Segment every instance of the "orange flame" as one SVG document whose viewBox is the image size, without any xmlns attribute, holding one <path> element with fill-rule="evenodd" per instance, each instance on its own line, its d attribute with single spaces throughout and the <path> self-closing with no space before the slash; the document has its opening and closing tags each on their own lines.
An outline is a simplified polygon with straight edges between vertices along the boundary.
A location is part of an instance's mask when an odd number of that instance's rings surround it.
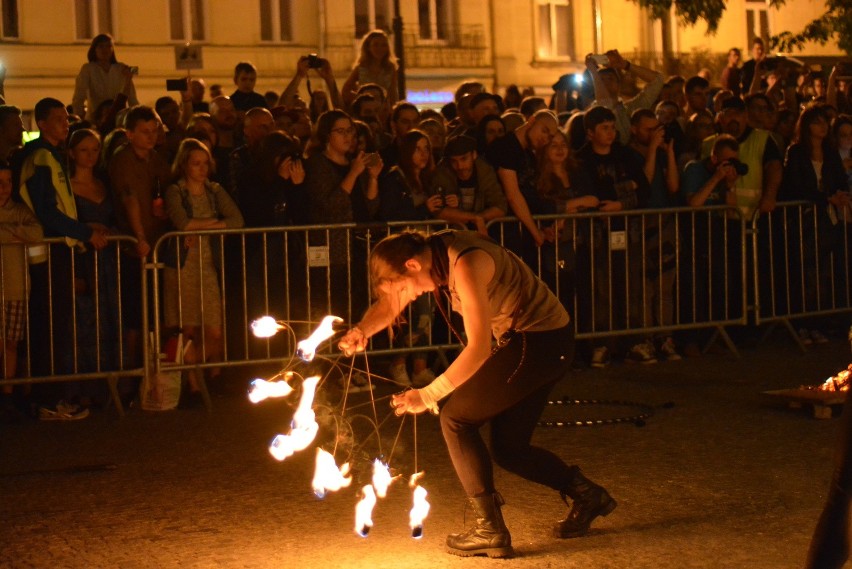
<svg viewBox="0 0 852 569">
<path fill-rule="evenodd" d="M 320 380 L 320 376 L 311 376 L 304 380 L 302 386 L 303 392 L 297 409 L 291 422 L 291 432 L 286 435 L 280 434 L 275 437 L 270 445 L 269 450 L 273 457 L 280 461 L 282 461 L 296 452 L 304 449 L 312 443 L 316 436 L 319 427 L 315 420 L 315 415 L 312 409 L 312 405 L 317 385 Z"/>
<path fill-rule="evenodd" d="M 331 315 L 326 315 L 323 319 L 318 327 L 308 338 L 301 341 L 297 344 L 296 355 L 304 361 L 308 362 L 313 360 L 317 347 L 320 343 L 334 335 L 333 324 L 343 322 L 341 318 Z"/>
<path fill-rule="evenodd" d="M 372 485 L 365 485 L 361 490 L 363 497 L 356 505 L 355 528 L 356 533 L 362 537 L 367 537 L 373 525 L 372 516 L 373 509 L 377 502 L 376 495 L 373 489 Z"/>
<path fill-rule="evenodd" d="M 352 478 L 348 476 L 350 468 L 349 463 L 345 463 L 338 469 L 334 457 L 329 453 L 321 448 L 317 448 L 316 464 L 314 477 L 312 484 L 314 492 L 319 498 L 324 498 L 328 491 L 337 491 L 351 484 Z"/>
</svg>

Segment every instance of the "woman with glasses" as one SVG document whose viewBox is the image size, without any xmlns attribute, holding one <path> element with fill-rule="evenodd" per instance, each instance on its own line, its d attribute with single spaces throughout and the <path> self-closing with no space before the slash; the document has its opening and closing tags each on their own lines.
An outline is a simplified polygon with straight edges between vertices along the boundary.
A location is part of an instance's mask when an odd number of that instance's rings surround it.
<svg viewBox="0 0 852 569">
<path fill-rule="evenodd" d="M 379 191 L 378 180 L 383 164 L 378 154 L 368 154 L 362 151 L 352 156 L 353 141 L 357 135 L 355 126 L 349 115 L 339 110 L 330 110 L 319 117 L 306 164 L 306 191 L 310 204 L 310 218 L 312 224 L 324 226 L 357 222 L 367 222 L 375 218 L 379 205 Z M 366 281 L 362 276 L 366 271 L 366 242 L 360 238 L 359 231 L 331 228 L 325 231 L 313 231 L 309 237 L 310 246 L 327 247 L 328 268 L 316 267 L 311 273 L 312 288 L 311 319 L 318 319 L 330 312 L 344 319 L 355 318 L 366 306 L 368 301 Z"/>
</svg>

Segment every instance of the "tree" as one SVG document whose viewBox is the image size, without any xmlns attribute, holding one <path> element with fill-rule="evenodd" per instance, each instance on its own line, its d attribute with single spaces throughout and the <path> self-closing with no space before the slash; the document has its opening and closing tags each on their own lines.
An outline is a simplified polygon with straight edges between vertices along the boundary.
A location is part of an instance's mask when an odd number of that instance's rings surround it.
<svg viewBox="0 0 852 569">
<path fill-rule="evenodd" d="M 804 49 L 807 43 L 811 41 L 824 45 L 829 41 L 836 38 L 838 47 L 846 53 L 852 55 L 852 0 L 825 0 L 826 12 L 820 17 L 805 25 L 799 33 L 785 31 L 771 38 L 770 46 L 783 52 Z M 785 0 L 775 0 L 774 5 L 782 5 Z"/>
<path fill-rule="evenodd" d="M 820 17 L 807 24 L 798 34 L 786 31 L 770 38 L 770 47 L 782 51 L 802 50 L 810 40 L 823 45 L 835 38 L 839 48 L 852 56 L 852 0 L 825 0 L 826 12 Z M 714 34 L 726 9 L 726 0 L 632 0 L 642 7 L 648 9 L 653 19 L 659 19 L 663 26 L 663 46 L 664 58 L 668 61 L 671 57 L 669 19 L 672 7 L 681 24 L 692 27 L 700 21 L 706 22 L 708 34 Z M 785 5 L 788 0 L 767 0 L 771 7 L 778 8 Z"/>
</svg>

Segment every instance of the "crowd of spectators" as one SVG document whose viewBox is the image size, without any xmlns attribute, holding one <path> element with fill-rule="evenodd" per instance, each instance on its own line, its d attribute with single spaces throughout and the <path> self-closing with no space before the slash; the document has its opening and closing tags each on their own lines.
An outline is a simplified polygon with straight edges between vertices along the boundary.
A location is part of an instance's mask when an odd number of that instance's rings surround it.
<svg viewBox="0 0 852 569">
<path fill-rule="evenodd" d="M 584 81 L 570 74 L 559 79 L 545 98 L 510 85 L 501 97 L 476 81 L 460 84 L 452 101 L 437 112 L 397 99 L 397 67 L 385 33 L 376 30 L 366 35 L 353 69 L 339 91 L 329 60 L 313 55 L 298 59 L 295 76 L 280 94 L 254 92 L 258 71 L 249 61 L 235 65 L 233 94 L 226 94 L 200 79 L 186 80 L 177 99 L 165 94 L 151 106 L 137 104 L 132 69 L 117 61 L 110 36 L 94 38 L 69 106 L 53 97 L 40 100 L 33 114 L 41 136 L 23 146 L 21 111 L 10 103 L 0 106 L 0 235 L 3 245 L 4 376 L 17 376 L 16 354 L 27 335 L 31 376 L 140 365 L 142 323 L 140 261 L 151 257 L 151 248 L 166 231 L 439 219 L 488 235 L 490 220 L 513 215 L 519 223 L 505 226 L 499 237 L 554 285 L 581 330 L 605 330 L 626 325 L 672 329 L 679 301 L 675 287 L 710 288 L 710 297 L 686 309 L 693 322 L 721 319 L 744 308 L 724 282 L 734 282 L 741 265 L 734 247 L 719 247 L 714 238 L 732 244 L 744 239 L 734 218 L 774 212 L 779 201 L 802 200 L 815 204 L 812 226 L 798 218 L 797 235 L 817 234 L 812 255 L 802 255 L 795 269 L 806 275 L 788 287 L 803 309 L 833 278 L 827 256 L 848 250 L 846 223 L 852 222 L 852 70 L 839 63 L 824 75 L 768 55 L 759 39 L 744 66 L 738 49 L 730 49 L 727 67 L 689 77 L 669 77 L 611 51 L 586 58 Z M 220 239 L 194 236 L 168 243 L 165 256 L 163 320 L 197 345 L 186 353 L 187 361 L 216 361 L 222 352 L 220 260 L 233 261 L 234 251 L 219 252 Z M 694 338 L 665 332 L 651 336 L 617 338 L 588 347 L 587 363 L 602 368 L 614 355 L 641 364 L 678 359 Z M 728 213 L 677 224 L 672 213 L 640 218 L 625 217 L 540 222 L 535 216 L 596 211 L 613 213 L 658 208 L 696 208 L 714 205 L 730 207 Z M 344 234 L 332 232 L 327 243 L 313 231 L 310 244 L 329 244 L 329 280 L 344 283 L 352 262 L 364 266 L 367 252 L 347 245 Z M 66 386 L 61 403 L 43 408 L 42 419 L 85 417 L 85 390 Z M 435 377 L 420 355 L 409 364 L 401 357 L 391 364 L 394 381 L 422 385 Z M 247 246 L 243 263 L 249 273 L 286 260 Z M 804 343 L 825 342 L 819 319 L 811 319 L 800 331 Z M 414 306 L 418 334 L 427 332 L 432 308 L 427 301 Z M 64 238 L 66 245 L 50 247 L 49 252 L 36 244 L 44 237 Z M 691 240 L 688 255 L 677 243 L 686 233 L 709 237 Z M 134 245 L 117 247 L 110 235 L 132 236 Z M 366 290 L 351 290 L 346 302 L 367 301 Z M 3 406 L 8 413 L 13 397 L 11 386 L 3 387 Z M 627 99 L 624 91 L 638 79 L 643 87 Z M 308 83 L 308 100 L 301 98 L 301 84 Z M 190 378 L 188 391 L 198 392 L 197 380 Z M 21 315 L 30 309 L 26 332 Z M 113 255 L 91 256 L 113 247 Z"/>
</svg>

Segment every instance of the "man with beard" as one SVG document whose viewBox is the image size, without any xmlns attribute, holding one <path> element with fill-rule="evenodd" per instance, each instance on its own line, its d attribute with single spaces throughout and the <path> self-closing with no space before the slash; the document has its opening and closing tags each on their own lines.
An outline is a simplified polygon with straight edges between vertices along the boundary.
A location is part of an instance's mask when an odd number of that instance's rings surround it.
<svg viewBox="0 0 852 569">
<path fill-rule="evenodd" d="M 748 166 L 748 173 L 739 178 L 735 190 L 737 205 L 743 215 L 750 219 L 755 210 L 759 209 L 763 213 L 768 213 L 774 210 L 782 175 L 782 153 L 767 130 L 749 126 L 745 104 L 740 98 L 734 97 L 725 101 L 717 118 L 721 132 L 732 135 L 739 143 L 739 159 Z M 709 157 L 717 135 L 706 138 L 702 144 L 701 159 Z"/>
<path fill-rule="evenodd" d="M 478 157 L 476 149 L 476 140 L 465 135 L 449 139 L 444 151 L 444 158 L 438 165 L 433 176 L 430 194 L 457 195 L 459 203 L 457 207 L 446 206 L 435 216 L 450 222 L 461 223 L 487 236 L 486 222 L 504 216 L 508 208 L 505 196 L 493 168 L 483 159 Z"/>
<path fill-rule="evenodd" d="M 769 231 L 768 216 L 775 208 L 783 171 L 782 154 L 769 131 L 749 126 L 745 103 L 740 98 L 734 97 L 723 102 L 722 110 L 717 119 L 721 132 L 733 136 L 739 144 L 739 161 L 747 166 L 748 171 L 738 178 L 733 190 L 736 207 L 749 224 L 756 210 L 762 214 L 758 223 L 758 247 L 763 251 L 771 251 L 770 242 L 774 239 L 782 239 L 783 235 L 777 231 L 774 237 Z M 737 222 L 728 224 L 728 261 L 731 271 L 728 282 L 738 282 L 741 250 L 738 244 L 744 236 L 740 235 L 741 225 Z M 770 275 L 773 270 L 770 255 L 761 255 L 758 269 L 761 275 Z M 702 145 L 701 158 L 704 159 L 711 155 L 712 148 L 718 135 L 706 138 Z M 768 287 L 761 287 L 761 306 L 770 307 L 775 306 L 771 296 L 772 290 Z M 741 309 L 741 299 L 733 298 L 730 316 L 738 317 Z M 785 275 L 777 274 L 782 278 L 776 280 L 776 288 L 785 281 Z M 786 265 L 782 262 L 774 264 L 779 272 Z M 778 288 L 775 292 L 781 299 L 785 293 Z M 753 267 L 749 266 L 747 275 L 754 274 Z M 747 256 L 748 265 L 753 264 L 752 256 Z M 784 250 L 783 245 L 774 249 L 779 252 Z M 753 291 L 753 287 L 749 284 L 748 291 Z M 784 226 L 779 223 L 776 227 Z"/>
<path fill-rule="evenodd" d="M 237 115 L 234 105 L 230 98 L 226 96 L 218 96 L 210 102 L 210 112 L 212 120 L 217 130 L 218 140 L 216 147 L 211 150 L 217 167 L 216 179 L 230 191 L 234 189 L 230 187 L 230 164 L 229 155 L 238 145 L 236 139 Z"/>
</svg>

